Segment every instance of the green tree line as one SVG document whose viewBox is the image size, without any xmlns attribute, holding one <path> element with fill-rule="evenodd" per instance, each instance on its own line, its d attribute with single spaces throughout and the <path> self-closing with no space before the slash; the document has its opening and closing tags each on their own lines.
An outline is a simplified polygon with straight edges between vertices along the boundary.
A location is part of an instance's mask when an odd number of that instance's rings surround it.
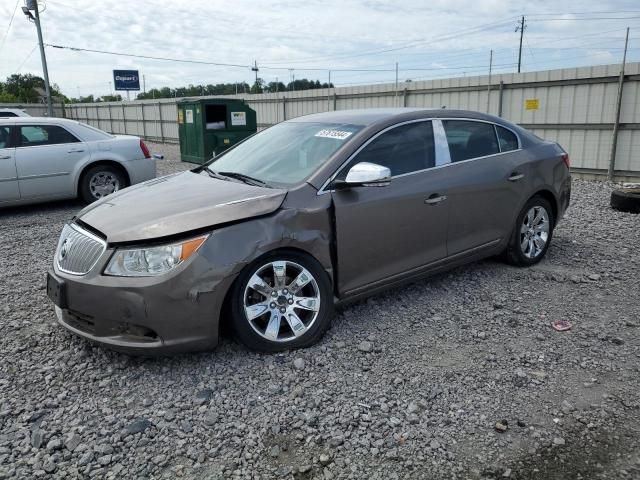
<svg viewBox="0 0 640 480">
<path fill-rule="evenodd" d="M 189 85 L 185 87 L 174 88 L 166 87 L 158 89 L 154 88 L 149 90 L 145 93 L 139 93 L 136 99 L 151 99 L 181 97 L 208 96 L 219 95 L 227 95 L 249 93 L 272 93 L 285 91 L 329 88 L 329 83 L 322 83 L 318 80 L 300 79 L 285 84 L 282 82 L 266 82 L 259 77 L 252 86 L 245 82 L 233 83 L 224 83 L 201 85 Z"/>
<path fill-rule="evenodd" d="M 40 98 L 35 88 L 45 89 L 45 83 L 42 78 L 32 74 L 12 74 L 3 82 L 0 81 L 0 102 L 7 103 L 40 103 Z M 54 84 L 51 87 L 51 93 L 52 97 L 57 97 L 64 102 L 69 100 L 62 94 L 58 86 Z"/>
<path fill-rule="evenodd" d="M 245 82 L 233 83 L 224 83 L 201 85 L 191 85 L 176 88 L 164 87 L 159 89 L 153 88 L 144 93 L 139 93 L 136 99 L 152 99 L 202 96 L 225 95 L 249 93 L 269 93 L 327 88 L 333 88 L 333 84 L 322 83 L 318 80 L 298 79 L 287 84 L 280 82 L 265 82 L 262 78 L 258 78 L 252 86 Z M 0 82 L 0 103 L 40 103 L 40 97 L 35 88 L 45 89 L 44 79 L 32 74 L 15 74 L 8 77 L 5 82 Z M 54 83 L 51 87 L 51 92 L 55 102 L 74 103 L 90 103 L 114 101 L 122 101 L 122 94 L 97 96 L 93 95 L 67 98 Z"/>
</svg>

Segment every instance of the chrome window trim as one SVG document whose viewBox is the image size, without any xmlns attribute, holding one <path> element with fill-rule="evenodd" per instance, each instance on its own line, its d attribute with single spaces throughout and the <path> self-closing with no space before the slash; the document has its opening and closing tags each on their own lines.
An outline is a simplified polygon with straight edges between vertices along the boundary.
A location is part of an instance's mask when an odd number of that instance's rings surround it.
<svg viewBox="0 0 640 480">
<path fill-rule="evenodd" d="M 75 272 L 65 269 L 60 266 L 59 259 L 59 250 L 62 244 L 62 236 L 59 240 L 58 245 L 56 249 L 55 256 L 56 265 L 60 271 L 68 274 L 77 276 L 81 276 L 85 275 L 93 270 L 98 262 L 103 256 L 107 248 L 107 242 L 103 239 L 92 233 L 86 230 L 74 223 L 66 224 L 78 233 L 87 237 L 101 244 L 102 246 L 102 252 L 97 257 L 95 261 L 85 273 Z"/>
<path fill-rule="evenodd" d="M 442 166 L 451 163 L 450 151 L 449 148 L 445 130 L 443 125 L 440 119 L 432 119 L 432 125 L 433 129 L 436 154 L 436 166 Z"/>
<path fill-rule="evenodd" d="M 392 125 L 379 132 L 369 139 L 352 154 L 336 170 L 321 186 L 316 195 L 322 195 L 328 193 L 334 192 L 334 190 L 325 190 L 326 187 L 336 178 L 343 168 L 371 142 L 379 136 L 394 128 L 407 124 L 427 121 L 431 121 L 434 134 L 434 142 L 436 137 L 436 129 L 441 127 L 442 131 L 437 135 L 444 133 L 446 141 L 446 134 L 442 121 L 447 120 L 460 120 L 485 123 L 493 125 L 499 149 L 501 147 L 497 135 L 496 126 L 503 127 L 515 135 L 518 143 L 518 149 L 506 151 L 479 157 L 475 157 L 457 162 L 451 162 L 448 140 L 446 144 L 446 158 L 448 161 L 439 160 L 439 153 L 443 155 L 442 150 L 436 149 L 436 166 L 403 174 L 392 176 L 390 179 L 399 178 L 449 166 L 466 163 L 472 161 L 488 158 L 521 151 L 522 147 L 520 136 L 511 128 L 486 120 L 461 117 L 437 117 L 435 118 L 426 118 L 407 121 Z M 435 126 L 439 123 L 439 127 Z"/>
</svg>

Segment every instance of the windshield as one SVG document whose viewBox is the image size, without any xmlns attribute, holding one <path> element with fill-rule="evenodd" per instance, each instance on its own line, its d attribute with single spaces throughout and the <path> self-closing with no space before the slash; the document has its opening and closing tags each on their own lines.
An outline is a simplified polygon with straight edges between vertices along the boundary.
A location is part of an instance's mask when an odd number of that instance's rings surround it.
<svg viewBox="0 0 640 480">
<path fill-rule="evenodd" d="M 231 172 L 249 176 L 266 183 L 287 186 L 299 183 L 308 177 L 363 126 L 347 124 L 296 122 L 283 122 L 259 133 L 214 160 L 208 167 L 218 172 Z"/>
</svg>

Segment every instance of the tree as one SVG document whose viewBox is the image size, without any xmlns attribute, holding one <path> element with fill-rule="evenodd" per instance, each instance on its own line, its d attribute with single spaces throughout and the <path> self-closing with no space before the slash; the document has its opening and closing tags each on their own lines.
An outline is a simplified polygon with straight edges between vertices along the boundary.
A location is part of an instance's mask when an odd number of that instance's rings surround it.
<svg viewBox="0 0 640 480">
<path fill-rule="evenodd" d="M 264 87 L 264 80 L 261 78 L 257 78 L 256 82 L 254 84 L 250 89 L 250 93 L 254 94 L 263 93 Z"/>
<path fill-rule="evenodd" d="M 8 95 L 17 102 L 34 103 L 38 103 L 40 98 L 36 88 L 43 90 L 45 89 L 45 84 L 42 78 L 32 74 L 14 74 L 6 78 L 6 82 L 0 82 L 0 92 Z M 58 85 L 51 85 L 51 95 L 54 97 L 61 97 L 63 100 L 67 98 L 60 92 Z"/>
<path fill-rule="evenodd" d="M 285 91 L 287 89 L 286 85 L 282 82 L 270 82 L 265 86 L 264 90 L 270 93 L 281 92 Z"/>
</svg>

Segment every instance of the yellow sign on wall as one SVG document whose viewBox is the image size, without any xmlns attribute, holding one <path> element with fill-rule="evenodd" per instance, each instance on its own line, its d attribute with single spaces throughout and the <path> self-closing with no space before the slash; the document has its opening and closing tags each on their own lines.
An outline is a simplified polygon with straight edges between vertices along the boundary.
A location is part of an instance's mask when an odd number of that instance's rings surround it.
<svg viewBox="0 0 640 480">
<path fill-rule="evenodd" d="M 536 99 L 526 99 L 525 102 L 525 106 L 526 110 L 538 110 L 539 108 L 539 99 L 535 98 Z"/>
<path fill-rule="evenodd" d="M 179 124 L 183 124 L 184 122 L 184 111 L 180 109 L 178 111 L 178 122 Z"/>
</svg>

